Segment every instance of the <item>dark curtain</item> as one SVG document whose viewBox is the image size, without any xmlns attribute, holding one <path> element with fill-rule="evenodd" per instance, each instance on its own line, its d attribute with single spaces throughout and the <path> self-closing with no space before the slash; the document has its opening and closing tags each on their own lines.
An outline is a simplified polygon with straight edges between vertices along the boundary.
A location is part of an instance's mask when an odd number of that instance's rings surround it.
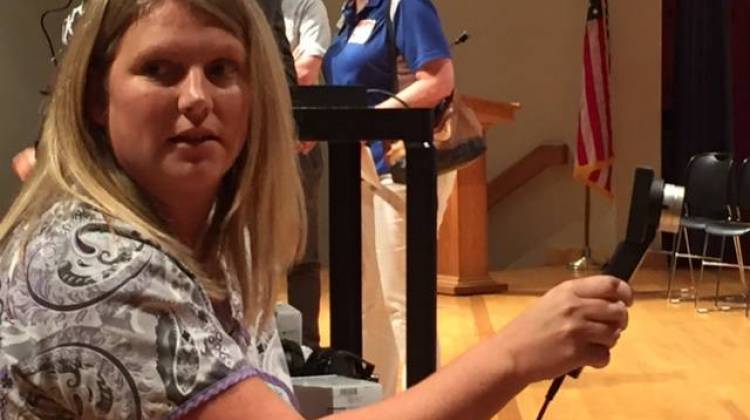
<svg viewBox="0 0 750 420">
<path fill-rule="evenodd" d="M 699 153 L 713 151 L 733 151 L 732 88 L 730 50 L 730 12 L 731 0 L 677 0 L 673 6 L 674 32 L 673 46 L 674 55 L 672 88 L 671 109 L 665 109 L 665 130 L 668 136 L 663 139 L 662 150 L 662 170 L 666 181 L 683 185 L 684 171 L 691 156 Z"/>
<path fill-rule="evenodd" d="M 733 83 L 733 109 L 735 158 L 739 161 L 750 156 L 750 0 L 733 0 L 731 10 L 731 40 Z"/>
<path fill-rule="evenodd" d="M 734 152 L 731 41 L 731 15 L 732 0 L 663 0 L 663 60 L 663 105 L 662 174 L 667 182 L 684 185 L 685 168 L 691 156 L 700 153 L 714 151 Z M 692 250 L 700 250 L 703 240 L 702 235 L 692 235 L 691 240 Z M 664 235 L 664 247 L 671 249 L 672 235 Z M 716 255 L 718 251 L 711 250 L 712 255 Z"/>
</svg>

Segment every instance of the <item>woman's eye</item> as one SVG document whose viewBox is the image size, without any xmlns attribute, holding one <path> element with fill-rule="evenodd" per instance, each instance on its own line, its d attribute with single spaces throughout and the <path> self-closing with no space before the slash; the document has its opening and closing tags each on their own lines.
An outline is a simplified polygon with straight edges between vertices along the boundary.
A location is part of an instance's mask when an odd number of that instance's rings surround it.
<svg viewBox="0 0 750 420">
<path fill-rule="evenodd" d="M 178 82 L 181 76 L 179 66 L 166 61 L 153 61 L 145 63 L 141 69 L 141 74 L 163 84 L 172 84 Z"/>
<path fill-rule="evenodd" d="M 217 84 L 223 84 L 236 78 L 239 72 L 239 66 L 231 60 L 218 60 L 206 66 L 206 76 L 213 82 Z"/>
</svg>

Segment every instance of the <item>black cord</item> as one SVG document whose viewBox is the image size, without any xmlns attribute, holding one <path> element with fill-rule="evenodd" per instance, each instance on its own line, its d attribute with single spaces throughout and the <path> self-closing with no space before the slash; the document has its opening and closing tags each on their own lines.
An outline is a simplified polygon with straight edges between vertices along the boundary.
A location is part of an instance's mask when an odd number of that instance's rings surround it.
<svg viewBox="0 0 750 420">
<path fill-rule="evenodd" d="M 366 90 L 367 95 L 368 94 L 375 93 L 385 95 L 397 101 L 406 108 L 410 108 L 410 107 L 407 102 L 406 102 L 402 99 L 392 92 L 382 89 L 372 88 Z"/>
<path fill-rule="evenodd" d="M 43 12 L 40 19 L 40 24 L 50 52 L 52 62 L 57 67 L 57 61 L 55 49 L 53 43 L 49 34 L 46 28 L 45 22 L 45 18 L 51 13 L 66 11 L 70 6 L 74 0 L 67 0 L 66 4 L 58 8 L 53 9 L 49 9 Z"/>
<path fill-rule="evenodd" d="M 565 374 L 554 379 L 549 388 L 546 394 L 544 402 L 535 420 L 542 420 L 543 417 L 550 403 L 554 398 L 556 394 L 560 388 L 565 378 Z"/>
</svg>

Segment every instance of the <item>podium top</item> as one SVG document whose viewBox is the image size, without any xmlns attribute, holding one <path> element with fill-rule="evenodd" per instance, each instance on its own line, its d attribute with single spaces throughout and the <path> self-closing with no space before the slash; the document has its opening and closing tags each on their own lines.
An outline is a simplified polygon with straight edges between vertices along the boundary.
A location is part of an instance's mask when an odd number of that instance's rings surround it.
<svg viewBox="0 0 750 420">
<path fill-rule="evenodd" d="M 522 106 L 517 102 L 505 102 L 493 101 L 477 97 L 466 95 L 462 95 L 462 99 L 469 107 L 473 109 L 483 128 L 486 130 L 495 125 L 503 123 L 509 123 L 514 121 L 514 112 Z"/>
</svg>

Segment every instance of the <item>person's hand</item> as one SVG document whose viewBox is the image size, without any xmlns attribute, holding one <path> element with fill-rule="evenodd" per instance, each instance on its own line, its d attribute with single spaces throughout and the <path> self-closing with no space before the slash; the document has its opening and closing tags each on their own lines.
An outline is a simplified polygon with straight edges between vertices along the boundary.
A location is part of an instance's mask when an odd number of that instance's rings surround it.
<svg viewBox="0 0 750 420">
<path fill-rule="evenodd" d="M 515 374 L 528 383 L 561 375 L 583 366 L 604 367 L 609 363 L 610 355 L 609 351 L 616 343 L 622 331 L 627 327 L 628 317 L 627 307 L 632 304 L 632 290 L 628 284 L 616 278 L 607 276 L 595 276 L 565 282 L 553 288 L 494 337 L 499 346 L 508 350 Z"/>
<path fill-rule="evenodd" d="M 391 143 L 390 144 L 386 153 L 386 158 L 389 165 L 392 166 L 404 159 L 406 156 L 406 150 L 404 141 L 399 140 Z"/>
<path fill-rule="evenodd" d="M 303 155 L 307 155 L 308 154 L 316 147 L 317 143 L 318 142 L 312 141 L 299 141 L 297 147 L 297 152 Z"/>
<path fill-rule="evenodd" d="M 17 154 L 12 160 L 12 169 L 23 183 L 30 175 L 36 163 L 35 150 L 33 147 L 28 147 Z"/>
</svg>

